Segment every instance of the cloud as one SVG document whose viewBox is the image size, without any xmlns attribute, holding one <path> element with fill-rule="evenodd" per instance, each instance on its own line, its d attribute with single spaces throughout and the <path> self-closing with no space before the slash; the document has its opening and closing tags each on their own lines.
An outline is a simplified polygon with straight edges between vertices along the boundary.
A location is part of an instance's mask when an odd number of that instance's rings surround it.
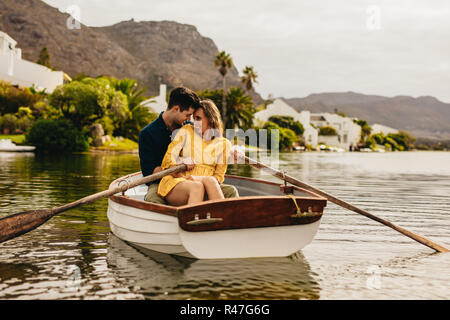
<svg viewBox="0 0 450 320">
<path fill-rule="evenodd" d="M 195 25 L 201 34 L 214 40 L 219 49 L 230 52 L 239 71 L 251 64 L 259 74 L 259 83 L 255 88 L 265 96 L 270 93 L 276 96 L 294 97 L 303 96 L 316 92 L 350 91 L 391 96 L 400 95 L 433 95 L 446 102 L 450 102 L 450 92 L 445 84 L 450 83 L 450 67 L 448 61 L 450 54 L 450 10 L 445 0 L 428 1 L 422 0 L 399 1 L 379 0 L 351 0 L 344 3 L 331 0 L 311 1 L 236 0 L 224 1 L 201 0 L 197 1 L 169 0 L 164 1 L 148 0 L 123 1 L 113 0 L 80 0 L 76 1 L 46 0 L 49 4 L 62 10 L 72 4 L 79 5 L 82 10 L 81 19 L 83 23 L 92 26 L 108 25 L 132 18 L 138 21 L 158 20 L 170 20 Z M 374 11 L 369 7 L 379 9 L 378 28 L 370 29 Z"/>
</svg>

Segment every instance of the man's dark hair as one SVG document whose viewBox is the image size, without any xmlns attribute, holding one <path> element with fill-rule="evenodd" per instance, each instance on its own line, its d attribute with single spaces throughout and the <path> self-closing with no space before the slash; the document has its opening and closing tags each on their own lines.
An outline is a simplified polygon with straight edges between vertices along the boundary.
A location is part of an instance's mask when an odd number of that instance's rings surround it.
<svg viewBox="0 0 450 320">
<path fill-rule="evenodd" d="M 170 95 L 167 109 L 171 109 L 172 107 L 177 105 L 180 107 L 180 111 L 186 111 L 191 107 L 197 110 L 200 106 L 200 100 L 196 93 L 189 89 L 185 87 L 176 87 L 171 91 Z"/>
</svg>

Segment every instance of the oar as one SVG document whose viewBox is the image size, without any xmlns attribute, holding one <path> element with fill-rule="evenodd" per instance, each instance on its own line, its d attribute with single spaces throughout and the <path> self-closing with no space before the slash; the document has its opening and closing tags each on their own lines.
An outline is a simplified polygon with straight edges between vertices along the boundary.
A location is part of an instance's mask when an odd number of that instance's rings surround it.
<svg viewBox="0 0 450 320">
<path fill-rule="evenodd" d="M 366 211 L 333 196 L 327 193 L 289 176 L 281 172 L 263 164 L 240 153 L 240 156 L 244 157 L 246 163 L 256 168 L 263 169 L 269 172 L 274 176 L 280 179 L 310 191 L 325 198 L 334 203 L 342 207 L 353 211 L 385 225 L 409 237 L 414 240 L 439 252 L 449 252 L 448 249 L 424 237 L 407 230 L 392 223 L 376 216 Z"/>
<path fill-rule="evenodd" d="M 0 219 L 0 243 L 26 233 L 38 227 L 57 214 L 85 204 L 87 204 L 113 195 L 120 192 L 124 192 L 129 189 L 152 181 L 158 180 L 167 175 L 178 172 L 183 171 L 187 168 L 185 164 L 181 164 L 159 172 L 136 180 L 119 186 L 112 189 L 105 190 L 88 196 L 68 204 L 51 209 L 40 209 L 23 212 L 11 215 Z"/>
</svg>

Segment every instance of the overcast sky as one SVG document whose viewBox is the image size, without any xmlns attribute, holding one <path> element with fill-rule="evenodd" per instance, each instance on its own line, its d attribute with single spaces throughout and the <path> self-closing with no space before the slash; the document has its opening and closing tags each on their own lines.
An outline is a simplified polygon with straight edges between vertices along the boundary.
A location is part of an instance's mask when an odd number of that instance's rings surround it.
<svg viewBox="0 0 450 320">
<path fill-rule="evenodd" d="M 349 0 L 345 1 L 327 0 L 306 1 L 286 0 L 190 0 L 45 0 L 45 2 L 65 12 L 71 4 L 80 7 L 80 21 L 89 26 L 105 26 L 133 18 L 137 21 L 155 21 L 168 20 L 195 25 L 202 35 L 213 39 L 219 49 L 230 53 L 239 72 L 247 65 L 253 66 L 259 76 L 256 90 L 265 97 L 269 94 L 286 97 L 303 97 L 312 93 L 353 91 L 361 93 L 389 96 L 404 95 L 419 96 L 430 95 L 450 104 L 450 2 L 446 0 L 397 0 Z"/>
</svg>

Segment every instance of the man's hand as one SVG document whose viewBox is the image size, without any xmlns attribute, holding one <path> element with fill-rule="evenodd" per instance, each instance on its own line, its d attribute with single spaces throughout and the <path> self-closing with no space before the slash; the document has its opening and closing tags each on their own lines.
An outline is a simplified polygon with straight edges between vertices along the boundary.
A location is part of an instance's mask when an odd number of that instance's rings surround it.
<svg viewBox="0 0 450 320">
<path fill-rule="evenodd" d="M 153 174 L 157 173 L 161 171 L 162 171 L 161 166 L 156 167 L 153 171 Z"/>
</svg>

